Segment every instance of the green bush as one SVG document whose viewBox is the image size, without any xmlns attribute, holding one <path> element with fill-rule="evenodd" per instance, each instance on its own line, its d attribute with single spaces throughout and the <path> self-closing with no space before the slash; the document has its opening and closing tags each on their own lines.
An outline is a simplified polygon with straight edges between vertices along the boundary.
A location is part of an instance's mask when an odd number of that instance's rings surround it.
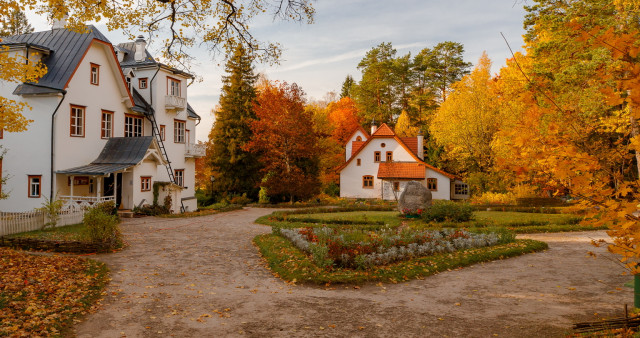
<svg viewBox="0 0 640 338">
<path fill-rule="evenodd" d="M 117 215 L 117 210 L 115 201 L 107 201 L 105 202 L 98 203 L 94 205 L 93 204 L 93 208 L 102 210 L 105 213 L 109 215 Z"/>
<path fill-rule="evenodd" d="M 109 248 L 114 248 L 118 247 L 122 244 L 121 239 L 121 235 L 119 227 L 119 220 L 117 216 L 109 214 L 99 207 L 93 207 L 86 212 L 84 216 L 83 222 L 85 226 L 86 235 L 89 240 L 93 242 L 106 244 Z"/>
<path fill-rule="evenodd" d="M 440 222 L 448 221 L 455 222 L 465 222 L 471 220 L 473 216 L 473 207 L 467 203 L 459 203 L 451 201 L 437 201 L 430 207 L 425 210 L 422 214 L 422 218 L 426 221 L 431 222 L 431 221 Z"/>
<path fill-rule="evenodd" d="M 171 210 L 167 209 L 164 205 L 150 205 L 146 204 L 139 208 L 138 207 L 134 207 L 133 212 L 137 214 L 149 216 L 155 216 L 169 214 Z"/>
<path fill-rule="evenodd" d="M 230 204 L 234 204 L 245 205 L 251 202 L 251 199 L 248 198 L 246 193 L 245 193 L 240 196 L 233 196 L 230 201 Z"/>
</svg>

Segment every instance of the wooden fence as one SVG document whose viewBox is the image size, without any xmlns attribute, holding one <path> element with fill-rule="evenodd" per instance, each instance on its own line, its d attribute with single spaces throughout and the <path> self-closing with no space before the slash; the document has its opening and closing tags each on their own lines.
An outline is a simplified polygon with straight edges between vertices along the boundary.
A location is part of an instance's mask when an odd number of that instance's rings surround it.
<svg viewBox="0 0 640 338">
<path fill-rule="evenodd" d="M 31 231 L 38 230 L 42 228 L 48 221 L 49 223 L 48 217 L 43 211 L 33 210 L 35 211 L 19 212 L 0 212 L 0 236 L 2 236 Z M 58 214 L 59 218 L 56 227 L 81 223 L 83 219 L 85 210 L 82 208 L 72 208 L 68 209 L 64 209 Z"/>
</svg>

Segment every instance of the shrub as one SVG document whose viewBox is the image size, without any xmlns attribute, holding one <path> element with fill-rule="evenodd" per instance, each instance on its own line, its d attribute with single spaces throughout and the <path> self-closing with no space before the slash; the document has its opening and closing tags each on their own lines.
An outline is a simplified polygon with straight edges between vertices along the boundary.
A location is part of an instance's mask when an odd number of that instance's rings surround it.
<svg viewBox="0 0 640 338">
<path fill-rule="evenodd" d="M 45 201 L 39 209 L 45 213 L 47 217 L 48 221 L 42 226 L 41 230 L 44 230 L 47 226 L 56 227 L 58 221 L 60 217 L 59 214 L 62 209 L 63 205 L 64 204 L 62 200 L 50 200 L 45 197 Z"/>
<path fill-rule="evenodd" d="M 268 196 L 266 187 L 261 187 L 259 191 L 259 198 L 258 203 L 261 204 L 268 204 L 270 201 L 269 196 Z"/>
<path fill-rule="evenodd" d="M 471 220 L 473 216 L 473 210 L 472 206 L 466 203 L 459 203 L 451 201 L 438 201 L 422 213 L 422 218 L 427 221 L 431 221 L 442 222 L 446 221 L 459 222 L 465 222 Z"/>
<path fill-rule="evenodd" d="M 470 201 L 472 204 L 489 205 L 513 205 L 516 201 L 516 196 L 512 193 L 502 193 L 486 192 L 477 196 L 473 196 Z"/>
<path fill-rule="evenodd" d="M 119 221 L 118 217 L 107 213 L 101 208 L 92 207 L 86 212 L 83 221 L 85 226 L 86 236 L 93 242 L 106 244 L 106 246 L 112 248 L 119 247 L 121 244 L 121 233 L 118 225 Z"/>
<path fill-rule="evenodd" d="M 151 216 L 156 216 L 160 215 L 169 214 L 170 210 L 163 205 L 152 205 L 146 204 L 139 208 L 138 207 L 134 207 L 133 212 L 137 214 Z"/>
<path fill-rule="evenodd" d="M 246 194 L 247 193 L 245 193 L 240 196 L 233 196 L 230 201 L 230 205 L 231 204 L 245 205 L 251 202 L 251 199 L 248 198 Z"/>
<path fill-rule="evenodd" d="M 116 206 L 115 201 L 108 201 L 99 203 L 93 205 L 93 208 L 102 210 L 105 213 L 109 215 L 117 215 L 117 210 Z"/>
</svg>

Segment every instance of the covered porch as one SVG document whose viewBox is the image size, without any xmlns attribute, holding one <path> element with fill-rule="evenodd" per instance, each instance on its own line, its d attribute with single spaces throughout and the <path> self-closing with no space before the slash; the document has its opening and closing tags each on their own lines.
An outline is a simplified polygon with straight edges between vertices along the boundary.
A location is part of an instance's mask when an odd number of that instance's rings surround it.
<svg viewBox="0 0 640 338">
<path fill-rule="evenodd" d="M 56 171 L 56 186 L 58 198 L 64 201 L 66 208 L 89 207 L 100 202 L 115 201 L 117 208 L 132 209 L 135 205 L 136 193 L 133 188 L 134 170 L 138 173 L 144 172 L 150 177 L 156 173 L 156 164 L 165 164 L 158 152 L 152 137 L 118 137 L 109 139 L 97 159 L 86 165 Z M 153 163 L 140 167 L 144 161 Z"/>
</svg>

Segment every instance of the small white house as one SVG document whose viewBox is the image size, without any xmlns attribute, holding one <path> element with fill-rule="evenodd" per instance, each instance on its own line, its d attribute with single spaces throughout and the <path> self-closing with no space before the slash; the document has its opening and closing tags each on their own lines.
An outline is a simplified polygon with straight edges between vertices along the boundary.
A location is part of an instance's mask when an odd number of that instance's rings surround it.
<svg viewBox="0 0 640 338">
<path fill-rule="evenodd" d="M 346 153 L 346 162 L 339 168 L 340 178 L 340 196 L 348 198 L 376 198 L 391 200 L 398 199 L 408 181 L 419 181 L 432 192 L 433 199 L 451 200 L 456 199 L 465 199 L 469 197 L 468 186 L 453 175 L 430 165 L 424 162 L 423 147 L 423 136 L 411 137 L 398 137 L 389 126 L 383 124 L 378 128 L 372 125 L 371 136 L 361 127 L 355 130 L 345 145 Z"/>
<path fill-rule="evenodd" d="M 1 189 L 10 196 L 0 202 L 0 211 L 25 211 L 42 206 L 46 198 L 64 200 L 67 206 L 88 205 L 104 201 L 115 201 L 122 210 L 153 203 L 153 185 L 159 181 L 159 204 L 163 202 L 165 196 L 172 195 L 173 212 L 196 209 L 195 190 L 195 158 L 204 156 L 204 149 L 195 145 L 195 126 L 200 119 L 187 102 L 187 83 L 193 76 L 155 61 L 148 52 L 143 39 L 115 46 L 93 26 L 88 26 L 85 33 L 74 32 L 61 27 L 46 31 L 7 37 L 0 44 L 9 49 L 5 52 L 32 56 L 32 60 L 42 60 L 49 72 L 35 83 L 0 82 L 0 95 L 28 104 L 32 109 L 25 109 L 22 114 L 33 121 L 25 132 L 0 134 L 0 144 L 6 152 L 0 163 L 3 178 L 7 179 Z"/>
</svg>

